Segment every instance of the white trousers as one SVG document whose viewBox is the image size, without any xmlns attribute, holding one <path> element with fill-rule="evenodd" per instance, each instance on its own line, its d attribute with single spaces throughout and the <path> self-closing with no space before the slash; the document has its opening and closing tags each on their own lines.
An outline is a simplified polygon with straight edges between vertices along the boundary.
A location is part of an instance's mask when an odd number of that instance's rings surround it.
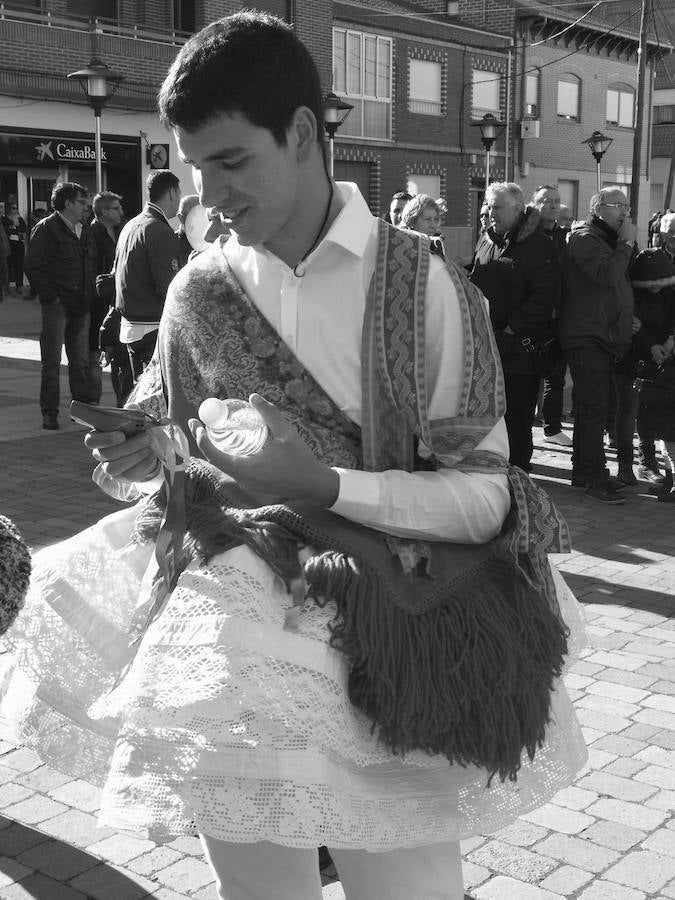
<svg viewBox="0 0 675 900">
<path fill-rule="evenodd" d="M 459 842 L 450 842 L 375 854 L 359 850 L 343 850 L 328 848 L 337 869 L 347 900 L 463 900 L 464 895 Z M 288 848 L 265 841 L 249 844 L 228 843 L 205 835 L 200 835 L 207 859 L 215 874 L 218 897 L 222 900 L 321 900 L 322 894 L 317 851 Z"/>
</svg>

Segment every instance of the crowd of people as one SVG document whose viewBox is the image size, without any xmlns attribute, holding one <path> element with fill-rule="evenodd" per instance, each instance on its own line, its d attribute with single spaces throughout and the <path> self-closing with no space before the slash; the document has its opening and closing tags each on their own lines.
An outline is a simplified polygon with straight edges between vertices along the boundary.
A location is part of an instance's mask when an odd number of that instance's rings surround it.
<svg viewBox="0 0 675 900">
<path fill-rule="evenodd" d="M 546 443 L 572 448 L 572 486 L 584 489 L 590 498 L 613 505 L 625 503 L 624 488 L 636 484 L 633 444 L 636 427 L 639 440 L 638 475 L 662 501 L 673 502 L 673 436 L 675 432 L 675 402 L 671 374 L 675 369 L 673 346 L 675 327 L 675 214 L 668 210 L 650 219 L 649 247 L 640 252 L 625 193 L 615 188 L 602 190 L 591 198 L 588 219 L 573 223 L 555 185 L 538 186 L 528 203 L 516 183 L 491 183 L 480 212 L 480 235 L 468 268 L 472 280 L 487 298 L 505 380 L 507 403 L 506 417 L 511 463 L 530 473 L 533 449 L 532 429 L 539 407 Z M 393 195 L 387 218 L 395 225 L 428 234 L 431 251 L 444 255 L 440 226 L 443 202 L 398 191 Z M 563 394 L 568 372 L 572 380 L 573 438 L 563 428 Z M 618 474 L 610 477 L 605 452 L 606 435 L 617 451 Z M 660 472 L 655 443 L 660 439 L 666 473 Z"/>
</svg>

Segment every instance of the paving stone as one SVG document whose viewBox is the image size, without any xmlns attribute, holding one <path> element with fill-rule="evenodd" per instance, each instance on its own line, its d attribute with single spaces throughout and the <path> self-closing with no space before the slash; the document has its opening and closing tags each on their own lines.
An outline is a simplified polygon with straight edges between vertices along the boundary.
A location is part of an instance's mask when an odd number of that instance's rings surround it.
<svg viewBox="0 0 675 900">
<path fill-rule="evenodd" d="M 589 871 L 597 873 L 602 872 L 619 858 L 619 854 L 612 850 L 597 845 L 585 839 L 565 835 L 553 834 L 535 846 L 535 850 L 561 862 Z"/>
<path fill-rule="evenodd" d="M 595 710 L 583 708 L 577 708 L 577 716 L 581 724 L 586 727 L 591 728 L 595 731 L 598 737 L 602 737 L 606 733 L 613 733 L 620 732 L 629 727 L 631 723 L 629 719 L 601 713 Z M 655 714 L 653 711 L 644 711 L 638 714 L 650 715 Z M 657 715 L 664 715 L 662 712 Z"/>
<path fill-rule="evenodd" d="M 557 805 L 566 807 L 573 810 L 581 811 L 583 810 L 598 799 L 597 794 L 591 791 L 585 790 L 573 785 L 558 792 L 553 798 L 553 802 Z"/>
<path fill-rule="evenodd" d="M 631 852 L 604 873 L 605 879 L 623 884 L 650 893 L 656 892 L 675 877 L 675 857 L 669 857 L 646 850 Z"/>
<path fill-rule="evenodd" d="M 617 756 L 598 749 L 594 743 L 588 750 L 588 768 L 594 770 L 602 769 L 607 765 L 616 760 Z"/>
<path fill-rule="evenodd" d="M 520 818 L 511 825 L 506 827 L 495 833 L 494 838 L 516 846 L 528 847 L 545 837 L 547 833 L 547 829 L 524 819 Z M 462 849 L 464 853 L 464 842 L 462 842 Z"/>
<path fill-rule="evenodd" d="M 169 887 L 180 892 L 190 891 L 198 887 L 204 886 L 213 880 L 213 876 L 208 864 L 201 859 L 193 857 L 186 857 L 161 870 L 156 874 L 159 881 Z"/>
<path fill-rule="evenodd" d="M 128 868 L 139 874 L 148 876 L 166 867 L 182 858 L 182 855 L 168 846 L 158 846 L 149 852 L 138 856 L 132 859 L 126 864 Z"/>
<path fill-rule="evenodd" d="M 643 843 L 642 847 L 647 850 L 652 851 L 655 853 L 670 857 L 675 857 L 675 836 L 670 832 L 665 830 L 661 830 L 649 836 Z"/>
<path fill-rule="evenodd" d="M 40 873 L 36 873 L 17 883 L 3 889 L 2 900 L 32 900 L 36 898 L 48 900 L 88 900 L 85 894 L 68 885 L 63 885 L 52 879 Z"/>
<path fill-rule="evenodd" d="M 635 723 L 624 731 L 621 736 L 643 741 L 647 741 L 660 730 L 657 727 L 642 723 Z"/>
<path fill-rule="evenodd" d="M 675 790 L 675 770 L 659 766 L 648 766 L 636 774 L 635 778 L 641 782 L 656 786 L 662 789 L 671 790 Z"/>
<path fill-rule="evenodd" d="M 508 877 L 498 876 L 472 892 L 476 900 L 560 900 L 560 895 Z"/>
<path fill-rule="evenodd" d="M 626 737 L 621 733 L 608 735 L 600 739 L 595 743 L 594 748 L 619 756 L 630 757 L 634 756 L 644 749 L 648 746 L 645 741 L 640 741 Z"/>
<path fill-rule="evenodd" d="M 675 753 L 660 747 L 650 746 L 646 746 L 637 754 L 638 758 L 652 764 L 669 768 L 675 767 Z"/>
<path fill-rule="evenodd" d="M 662 890 L 663 896 L 672 900 L 672 898 L 675 898 L 675 880 L 670 884 L 665 886 Z"/>
<path fill-rule="evenodd" d="M 123 833 L 118 833 L 107 837 L 98 842 L 88 845 L 88 851 L 106 860 L 118 865 L 125 863 L 129 860 L 153 850 L 156 846 L 154 842 Z"/>
<path fill-rule="evenodd" d="M 582 731 L 586 744 L 590 747 L 595 741 L 605 736 L 606 732 L 586 726 L 582 726 Z"/>
<path fill-rule="evenodd" d="M 460 844 L 462 856 L 464 858 L 473 850 L 487 842 L 487 838 L 483 836 L 478 835 L 461 841 Z"/>
<path fill-rule="evenodd" d="M 0 889 L 1 889 L 21 880 L 33 873 L 34 869 L 26 865 L 15 859 L 2 855 L 0 858 Z"/>
<path fill-rule="evenodd" d="M 587 689 L 588 693 L 632 704 L 638 704 L 644 699 L 649 697 L 649 691 L 602 680 L 591 682 Z"/>
<path fill-rule="evenodd" d="M 603 769 L 603 773 L 614 775 L 623 778 L 632 778 L 638 772 L 646 767 L 646 763 L 635 759 L 622 757 L 612 762 Z"/>
<path fill-rule="evenodd" d="M 96 900 L 140 900 L 148 895 L 146 888 L 120 873 L 112 866 L 101 864 L 76 877 L 69 883 L 75 888 Z"/>
<path fill-rule="evenodd" d="M 604 771 L 598 772 L 593 772 L 577 781 L 579 787 L 607 796 L 631 802 L 637 802 L 644 801 L 657 790 L 650 784 L 641 784 L 627 778 L 618 777 Z"/>
<path fill-rule="evenodd" d="M 596 819 L 583 813 L 565 808 L 551 802 L 522 816 L 526 820 L 544 828 L 567 834 L 577 834 L 592 824 Z"/>
<path fill-rule="evenodd" d="M 653 744 L 666 749 L 675 749 L 675 732 L 671 730 L 662 730 L 657 732 L 653 735 L 651 740 Z"/>
<path fill-rule="evenodd" d="M 570 668 L 570 672 L 586 676 L 593 676 L 604 667 L 601 664 L 588 662 L 587 660 L 577 660 Z"/>
<path fill-rule="evenodd" d="M 657 680 L 657 676 L 652 676 L 639 672 L 627 671 L 620 669 L 599 667 L 597 671 L 601 673 L 603 681 L 615 683 L 630 686 L 637 688 L 648 688 Z"/>
<path fill-rule="evenodd" d="M 100 806 L 101 796 L 101 790 L 81 780 L 74 780 L 50 789 L 48 793 L 52 798 L 69 806 L 73 806 L 82 811 L 89 812 L 94 812 L 98 810 Z"/>
<path fill-rule="evenodd" d="M 50 791 L 70 781 L 70 777 L 60 773 L 45 764 L 28 773 L 22 774 L 15 780 L 29 789 L 46 792 Z"/>
<path fill-rule="evenodd" d="M 3 809 L 21 801 L 31 796 L 33 792 L 17 783 L 12 782 L 8 782 L 0 786 L 0 805 Z"/>
<path fill-rule="evenodd" d="M 586 688 L 590 685 L 594 684 L 594 679 L 589 676 L 584 676 L 571 671 L 564 678 L 564 682 L 567 689 L 582 690 Z"/>
<path fill-rule="evenodd" d="M 646 801 L 646 805 L 652 808 L 666 810 L 672 812 L 675 808 L 675 791 L 656 791 L 658 792 Z"/>
<path fill-rule="evenodd" d="M 97 842 L 105 837 L 116 833 L 114 829 L 99 826 L 96 816 L 73 809 L 70 810 L 43 823 L 41 829 L 47 833 L 64 841 L 85 848 L 89 845 Z"/>
<path fill-rule="evenodd" d="M 40 767 L 43 763 L 35 752 L 26 747 L 20 747 L 7 753 L 2 756 L 2 766 L 22 772 L 29 772 Z"/>
<path fill-rule="evenodd" d="M 481 866 L 476 865 L 468 860 L 463 860 L 462 865 L 463 881 L 465 891 L 476 887 L 484 882 L 491 876 L 491 872 L 487 869 Z"/>
<path fill-rule="evenodd" d="M 203 857 L 203 849 L 199 838 L 187 835 L 184 835 L 174 839 L 166 845 L 182 854 L 187 854 L 195 856 Z"/>
<path fill-rule="evenodd" d="M 540 885 L 542 889 L 549 890 L 564 896 L 568 896 L 586 884 L 593 878 L 592 874 L 572 866 L 568 866 L 564 865 L 553 872 L 542 881 Z"/>
<path fill-rule="evenodd" d="M 556 861 L 538 853 L 533 853 L 528 850 L 510 845 L 500 841 L 493 840 L 472 853 L 469 858 L 474 864 L 483 866 L 497 872 L 511 876 L 516 876 L 527 883 L 536 883 L 556 866 Z"/>
<path fill-rule="evenodd" d="M 601 666 L 605 666 L 627 671 L 635 671 L 643 666 L 648 662 L 642 657 L 636 656 L 632 654 L 625 654 L 618 651 L 612 652 L 600 650 L 594 653 L 589 657 L 589 661 L 597 664 Z"/>
<path fill-rule="evenodd" d="M 5 808 L 5 814 L 26 824 L 32 825 L 41 823 L 53 818 L 66 811 L 68 807 L 40 794 L 34 794 L 28 798 Z"/>
<path fill-rule="evenodd" d="M 595 882 L 583 891 L 579 896 L 579 900 L 644 900 L 645 896 L 643 892 L 615 884 L 607 881 L 600 880 Z"/>
<path fill-rule="evenodd" d="M 662 681 L 664 680 L 656 682 L 650 686 L 650 690 L 654 692 L 675 696 L 675 681 Z"/>
<path fill-rule="evenodd" d="M 323 892 L 322 896 L 323 900 L 345 900 L 345 895 L 340 882 L 333 882 L 323 888 Z M 215 885 L 212 884 L 195 892 L 190 895 L 190 900 L 219 900 L 216 894 Z"/>
<path fill-rule="evenodd" d="M 635 846 L 645 839 L 646 833 L 636 828 L 605 820 L 598 820 L 579 836 L 609 849 L 620 851 L 625 851 Z"/>
<path fill-rule="evenodd" d="M 99 864 L 98 859 L 83 851 L 60 841 L 48 840 L 23 852 L 18 858 L 20 862 L 59 881 L 67 881 L 85 871 Z"/>
<path fill-rule="evenodd" d="M 322 900 L 345 900 L 345 895 L 340 883 L 334 883 L 334 884 L 324 887 L 322 894 Z M 204 894 L 203 896 L 201 891 L 198 895 L 191 895 L 197 900 L 216 900 L 215 894 Z"/>
<path fill-rule="evenodd" d="M 660 826 L 667 816 L 660 811 L 651 809 L 640 805 L 615 799 L 601 799 L 587 809 L 588 814 L 619 823 L 639 828 L 645 831 L 651 831 Z"/>
</svg>

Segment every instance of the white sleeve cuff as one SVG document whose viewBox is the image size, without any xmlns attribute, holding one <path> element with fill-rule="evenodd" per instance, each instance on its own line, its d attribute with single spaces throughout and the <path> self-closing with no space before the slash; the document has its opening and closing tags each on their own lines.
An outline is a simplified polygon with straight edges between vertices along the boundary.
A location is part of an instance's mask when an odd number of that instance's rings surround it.
<svg viewBox="0 0 675 900">
<path fill-rule="evenodd" d="M 380 501 L 380 487 L 378 475 L 374 473 L 336 467 L 332 467 L 339 477 L 339 491 L 337 499 L 331 508 L 332 511 L 349 519 L 356 520 L 364 520 L 373 509 L 378 508 Z"/>
</svg>

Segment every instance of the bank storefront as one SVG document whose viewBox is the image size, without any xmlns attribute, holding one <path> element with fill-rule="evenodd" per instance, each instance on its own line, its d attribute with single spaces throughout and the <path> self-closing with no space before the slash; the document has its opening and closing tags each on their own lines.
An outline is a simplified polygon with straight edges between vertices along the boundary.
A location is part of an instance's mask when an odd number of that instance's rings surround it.
<svg viewBox="0 0 675 900">
<path fill-rule="evenodd" d="M 56 181 L 76 181 L 85 186 L 92 197 L 96 191 L 96 161 L 94 140 L 85 136 L 28 129 L 20 131 L 0 130 L 0 200 L 17 199 L 20 213 L 27 221 L 34 210 L 49 210 L 52 187 Z M 126 217 L 133 216 L 141 207 L 141 186 L 142 166 L 140 138 L 116 136 L 102 141 L 102 166 L 103 188 L 122 195 Z"/>
</svg>

